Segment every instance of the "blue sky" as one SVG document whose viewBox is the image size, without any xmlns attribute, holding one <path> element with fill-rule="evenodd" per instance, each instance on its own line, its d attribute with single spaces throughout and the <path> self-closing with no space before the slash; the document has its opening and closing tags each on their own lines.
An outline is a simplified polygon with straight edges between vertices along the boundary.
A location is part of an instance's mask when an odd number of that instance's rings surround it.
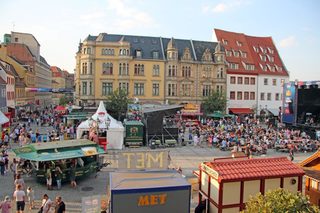
<svg viewBox="0 0 320 213">
<path fill-rule="evenodd" d="M 72 72 L 75 67 L 75 55 L 79 41 L 84 39 L 88 34 L 97 35 L 101 32 L 117 34 L 122 34 L 169 37 L 199 40 L 216 41 L 213 29 L 216 28 L 235 32 L 239 32 L 254 36 L 272 36 L 281 57 L 290 73 L 290 79 L 309 80 L 320 80 L 319 70 L 320 66 L 320 58 L 319 54 L 320 44 L 320 0 L 271 0 L 267 1 L 257 0 L 158 0 L 56 0 L 52 1 L 38 0 L 12 0 L 1 2 L 0 34 L 3 41 L 3 34 L 13 31 L 30 33 L 34 35 L 41 45 L 41 53 L 47 60 L 50 65 L 54 65 Z"/>
</svg>

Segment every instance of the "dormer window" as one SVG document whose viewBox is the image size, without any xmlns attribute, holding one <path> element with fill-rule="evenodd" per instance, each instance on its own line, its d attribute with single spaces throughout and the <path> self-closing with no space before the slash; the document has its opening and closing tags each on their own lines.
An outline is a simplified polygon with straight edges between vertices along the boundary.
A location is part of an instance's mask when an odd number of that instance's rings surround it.
<svg viewBox="0 0 320 213">
<path fill-rule="evenodd" d="M 222 39 L 222 41 L 224 45 L 228 45 L 228 40 L 226 40 Z"/>
<path fill-rule="evenodd" d="M 241 56 L 244 58 L 247 58 L 247 52 L 241 52 Z"/>
<path fill-rule="evenodd" d="M 235 57 L 239 57 L 239 51 L 233 51 L 233 53 Z"/>
<path fill-rule="evenodd" d="M 159 52 L 157 51 L 153 51 L 152 54 L 153 59 L 159 59 Z"/>
<path fill-rule="evenodd" d="M 241 47 L 242 46 L 242 42 L 238 41 L 236 41 L 237 46 Z"/>
<path fill-rule="evenodd" d="M 265 61 L 264 62 L 266 61 L 266 56 L 264 55 L 259 54 L 261 61 Z"/>
<path fill-rule="evenodd" d="M 254 46 L 253 47 L 254 50 L 257 54 L 259 52 L 259 48 Z"/>
<path fill-rule="evenodd" d="M 140 50 L 136 50 L 136 56 L 137 58 L 141 58 L 142 56 L 142 51 Z"/>
</svg>

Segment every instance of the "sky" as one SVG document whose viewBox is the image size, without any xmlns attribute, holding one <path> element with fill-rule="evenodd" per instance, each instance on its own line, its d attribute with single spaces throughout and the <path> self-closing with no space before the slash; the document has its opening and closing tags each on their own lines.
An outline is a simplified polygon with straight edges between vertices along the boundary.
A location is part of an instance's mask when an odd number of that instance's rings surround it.
<svg viewBox="0 0 320 213">
<path fill-rule="evenodd" d="M 41 46 L 40 52 L 51 66 L 57 66 L 72 73 L 75 68 L 75 55 L 80 41 L 84 40 L 88 35 L 97 35 L 101 33 L 152 36 L 209 41 L 217 41 L 214 32 L 214 28 L 256 36 L 271 36 L 290 75 L 290 80 L 320 80 L 319 70 L 320 66 L 320 58 L 319 53 L 320 45 L 320 0 L 270 0 L 266 1 L 258 0 L 56 0 L 52 1 L 46 0 L 11 0 L 1 2 L 0 35 L 0 40 L 3 41 L 3 35 L 12 31 L 33 34 Z"/>
</svg>

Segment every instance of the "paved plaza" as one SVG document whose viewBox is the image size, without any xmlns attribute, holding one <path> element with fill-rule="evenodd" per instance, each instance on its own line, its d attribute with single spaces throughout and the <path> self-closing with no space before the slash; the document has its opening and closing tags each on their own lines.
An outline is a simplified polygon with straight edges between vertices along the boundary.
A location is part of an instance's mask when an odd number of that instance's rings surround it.
<svg viewBox="0 0 320 213">
<path fill-rule="evenodd" d="M 63 184 L 61 190 L 47 190 L 45 185 L 37 183 L 33 177 L 23 177 L 27 186 L 30 186 L 34 188 L 37 207 L 40 207 L 40 199 L 43 194 L 47 193 L 52 200 L 58 195 L 61 195 L 67 206 L 67 212 L 81 212 L 81 198 L 96 195 L 101 195 L 105 196 L 107 192 L 109 177 L 109 173 L 117 169 L 112 166 L 102 169 L 97 176 L 93 175 L 86 179 L 78 182 L 78 187 L 74 189 L 70 187 L 69 183 Z M 216 148 L 208 147 L 204 144 L 200 146 L 195 146 L 188 144 L 187 146 L 167 148 L 170 152 L 171 160 L 170 167 L 173 168 L 181 167 L 183 175 L 190 180 L 195 177 L 192 172 L 198 169 L 199 164 L 205 161 L 209 161 L 216 157 L 227 157 L 231 156 L 231 151 L 222 151 Z M 6 194 L 11 196 L 14 190 L 13 176 L 10 171 L 6 176 L 0 176 L 0 196 L 2 200 Z M 271 148 L 266 155 L 258 156 L 254 156 L 254 158 L 259 157 L 284 156 L 288 157 L 288 153 L 277 152 Z M 313 153 L 296 153 L 295 156 L 294 162 L 300 162 L 312 154 Z M 115 159 L 118 151 L 113 150 L 109 150 L 107 154 L 104 155 L 105 159 L 111 161 Z M 194 189 L 191 197 L 193 197 L 191 206 L 192 210 L 196 205 L 197 193 Z M 144 147 L 139 148 L 127 148 L 124 150 L 147 150 L 150 148 Z M 10 160 L 15 156 L 13 152 L 9 152 Z M 28 210 L 24 212 L 37 212 L 37 210 Z M 43 132 L 49 127 L 44 127 Z"/>
</svg>

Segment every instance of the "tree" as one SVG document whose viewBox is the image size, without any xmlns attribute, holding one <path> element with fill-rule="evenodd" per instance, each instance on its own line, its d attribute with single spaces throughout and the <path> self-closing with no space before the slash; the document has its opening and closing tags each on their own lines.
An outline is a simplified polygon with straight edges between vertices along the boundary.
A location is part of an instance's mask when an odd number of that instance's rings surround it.
<svg viewBox="0 0 320 213">
<path fill-rule="evenodd" d="M 117 89 L 116 91 L 112 92 L 110 96 L 108 98 L 108 102 L 107 107 L 111 112 L 112 115 L 120 120 L 121 116 L 125 114 L 127 110 L 127 106 L 129 102 L 126 91 L 121 89 Z"/>
<path fill-rule="evenodd" d="M 65 105 L 69 103 L 71 101 L 72 103 L 72 98 L 64 96 L 60 97 L 59 101 L 59 105 Z"/>
<path fill-rule="evenodd" d="M 203 106 L 204 112 L 207 114 L 212 113 L 215 111 L 219 111 L 224 112 L 226 108 L 226 105 L 227 101 L 225 95 L 219 92 L 215 91 L 209 96 L 205 99 L 204 100 L 202 104 Z"/>
<path fill-rule="evenodd" d="M 277 212 L 281 213 L 284 212 L 293 213 L 298 212 L 315 213 L 320 211 L 318 207 L 311 205 L 308 198 L 301 194 L 300 192 L 296 193 L 292 193 L 287 190 L 281 188 L 272 191 L 268 191 L 264 196 L 260 193 L 255 196 L 250 198 L 250 199 L 246 204 L 246 209 L 242 212 L 247 213 L 254 213 L 258 212 L 271 213 Z"/>
</svg>

